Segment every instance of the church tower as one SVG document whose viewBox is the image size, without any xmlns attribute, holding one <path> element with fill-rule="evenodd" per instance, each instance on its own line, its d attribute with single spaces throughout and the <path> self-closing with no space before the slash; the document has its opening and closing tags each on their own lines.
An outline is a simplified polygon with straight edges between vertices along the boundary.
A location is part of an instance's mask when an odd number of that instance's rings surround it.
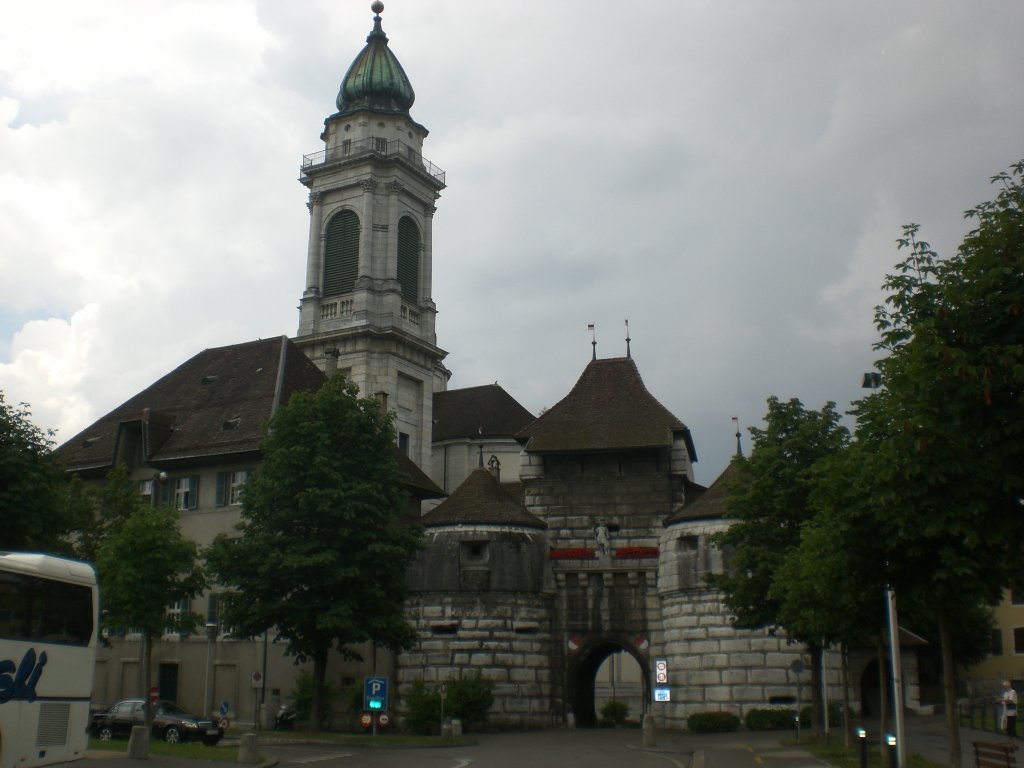
<svg viewBox="0 0 1024 768">
<path fill-rule="evenodd" d="M 338 370 L 359 386 L 361 395 L 379 397 L 395 414 L 400 448 L 420 467 L 430 467 L 433 392 L 445 390 L 450 374 L 441 362 L 447 354 L 436 345 L 435 322 L 436 308 L 431 296 L 432 250 L 432 216 L 445 181 L 444 172 L 422 157 L 422 144 L 429 131 L 409 115 L 415 96 L 408 77 L 389 47 L 382 25 L 383 2 L 372 3 L 374 28 L 343 78 L 336 102 L 337 112 L 327 118 L 321 138 L 325 148 L 303 157 L 300 180 L 309 190 L 310 222 L 305 290 L 301 299 L 299 328 L 295 341 L 328 375 Z"/>
</svg>

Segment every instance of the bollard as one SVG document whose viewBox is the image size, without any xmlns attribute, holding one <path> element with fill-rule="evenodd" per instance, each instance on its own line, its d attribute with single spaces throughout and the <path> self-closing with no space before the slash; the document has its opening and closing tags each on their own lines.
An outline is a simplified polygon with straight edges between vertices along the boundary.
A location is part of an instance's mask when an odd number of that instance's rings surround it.
<svg viewBox="0 0 1024 768">
<path fill-rule="evenodd" d="M 895 735 L 891 734 L 886 734 L 886 741 L 888 748 L 890 768 L 898 768 L 897 740 Z"/>
<path fill-rule="evenodd" d="M 128 752 L 128 757 L 132 759 L 145 759 L 148 757 L 149 739 L 149 731 L 145 726 L 137 725 L 132 727 L 129 739 Z"/>
<path fill-rule="evenodd" d="M 257 737 L 255 733 L 246 733 L 241 736 L 237 762 L 243 764 L 254 764 L 260 762 L 257 741 Z"/>
<path fill-rule="evenodd" d="M 866 768 L 867 764 L 867 733 L 865 727 L 857 727 L 857 734 L 860 746 L 860 768 Z"/>
<path fill-rule="evenodd" d="M 649 714 L 645 714 L 642 719 L 642 743 L 645 748 L 655 746 L 655 733 L 653 717 Z"/>
</svg>

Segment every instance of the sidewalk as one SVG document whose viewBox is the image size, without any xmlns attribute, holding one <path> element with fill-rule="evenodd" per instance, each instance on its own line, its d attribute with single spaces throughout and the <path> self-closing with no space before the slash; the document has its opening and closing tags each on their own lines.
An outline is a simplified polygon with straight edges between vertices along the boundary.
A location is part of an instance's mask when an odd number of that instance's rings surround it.
<svg viewBox="0 0 1024 768">
<path fill-rule="evenodd" d="M 906 721 L 907 754 L 917 754 L 932 762 L 942 765 L 949 765 L 950 752 L 944 715 L 932 715 L 928 716 L 909 716 Z M 962 766 L 974 766 L 973 741 L 1004 743 L 1008 738 L 1002 734 L 960 727 L 960 734 Z"/>
</svg>

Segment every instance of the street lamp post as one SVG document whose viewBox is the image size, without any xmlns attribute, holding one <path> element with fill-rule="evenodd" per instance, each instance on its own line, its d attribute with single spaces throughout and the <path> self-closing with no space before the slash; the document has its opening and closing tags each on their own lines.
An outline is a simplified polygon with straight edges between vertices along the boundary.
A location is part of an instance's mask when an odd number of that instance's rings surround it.
<svg viewBox="0 0 1024 768">
<path fill-rule="evenodd" d="M 896 734 L 890 735 L 889 745 L 894 767 L 905 768 L 905 736 L 903 714 L 901 668 L 899 641 L 899 630 L 896 605 L 896 596 L 894 590 L 887 585 L 885 591 L 887 624 L 890 656 L 893 704 Z M 862 388 L 870 388 L 874 394 L 881 385 L 881 374 L 877 372 L 867 372 L 863 374 Z"/>
</svg>

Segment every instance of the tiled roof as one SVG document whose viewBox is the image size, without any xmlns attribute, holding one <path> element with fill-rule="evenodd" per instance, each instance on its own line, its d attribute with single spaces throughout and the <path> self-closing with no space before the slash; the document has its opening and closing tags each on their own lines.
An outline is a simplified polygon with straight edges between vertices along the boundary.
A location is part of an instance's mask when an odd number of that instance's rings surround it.
<svg viewBox="0 0 1024 768">
<path fill-rule="evenodd" d="M 396 448 L 399 470 L 406 478 L 406 489 L 417 498 L 422 499 L 440 498 L 445 495 L 444 491 L 435 483 L 407 456 Z"/>
<path fill-rule="evenodd" d="M 151 465 L 257 455 L 264 425 L 279 405 L 284 405 L 297 392 L 318 390 L 327 378 L 286 336 L 204 350 L 60 446 L 56 452 L 68 471 L 108 471 L 118 460 L 118 445 L 127 429 L 134 427 L 143 439 L 143 461 Z M 399 469 L 407 480 L 406 487 L 416 498 L 440 498 L 445 493 L 396 447 Z"/>
<path fill-rule="evenodd" d="M 420 524 L 426 527 L 432 527 L 465 524 L 507 525 L 542 529 L 547 527 L 545 523 L 521 507 L 486 469 L 477 469 L 471 473 L 448 498 L 420 519 Z"/>
<path fill-rule="evenodd" d="M 726 502 L 740 476 L 739 472 L 734 463 L 731 462 L 713 483 L 706 490 L 699 486 L 687 487 L 686 491 L 688 502 L 678 511 L 674 513 L 664 521 L 665 525 L 686 521 L 702 519 L 719 519 L 725 517 L 727 512 Z"/>
<path fill-rule="evenodd" d="M 493 384 L 438 392 L 433 395 L 433 442 L 472 437 L 512 437 L 535 418 L 498 384 Z"/>
<path fill-rule="evenodd" d="M 204 350 L 67 441 L 56 452 L 69 471 L 112 467 L 117 457 L 117 445 L 122 433 L 121 425 L 140 425 L 144 441 L 144 460 L 152 464 L 252 452 L 258 449 L 263 427 L 278 405 L 286 403 L 294 392 L 317 390 L 325 380 L 324 374 L 285 336 Z"/>
<path fill-rule="evenodd" d="M 528 452 L 566 452 L 645 448 L 672 446 L 673 433 L 682 432 L 692 461 L 697 459 L 688 428 L 651 395 L 644 385 L 634 361 L 630 358 L 591 360 L 569 394 L 517 434 Z"/>
</svg>

